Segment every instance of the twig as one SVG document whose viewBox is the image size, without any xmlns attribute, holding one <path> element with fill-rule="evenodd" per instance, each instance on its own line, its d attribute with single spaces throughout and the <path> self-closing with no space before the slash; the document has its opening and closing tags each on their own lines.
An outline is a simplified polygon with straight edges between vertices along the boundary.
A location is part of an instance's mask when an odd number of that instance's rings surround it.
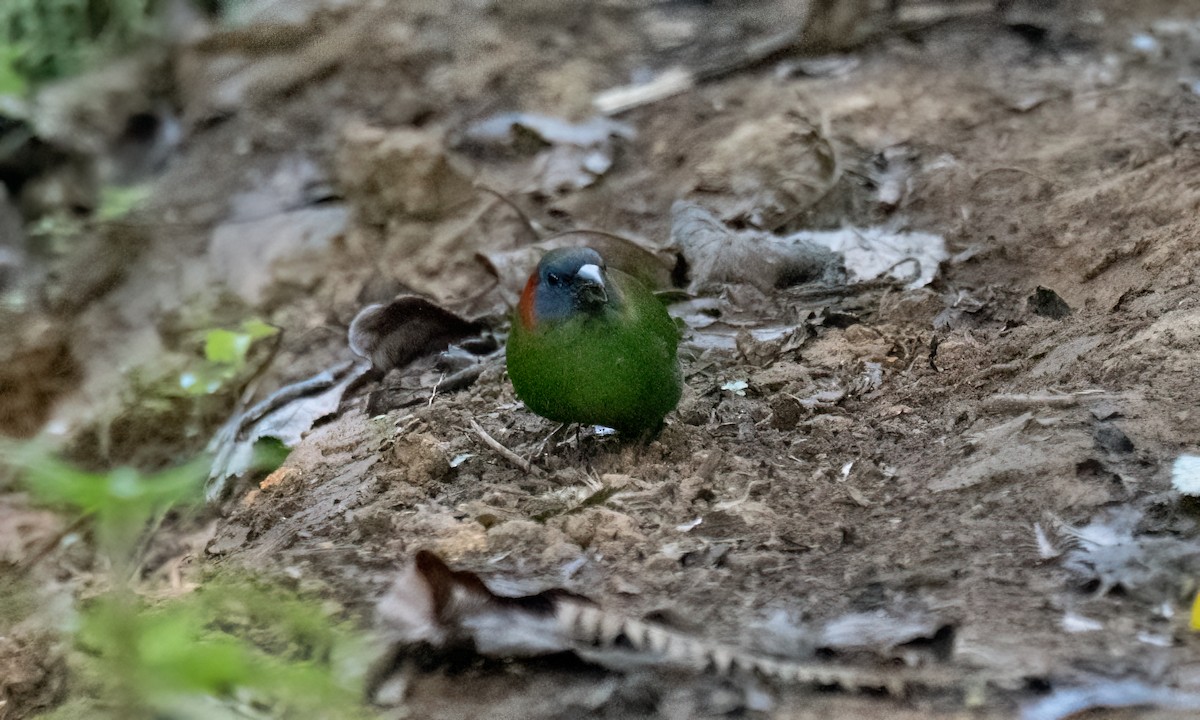
<svg viewBox="0 0 1200 720">
<path fill-rule="evenodd" d="M 134 555 L 134 568 L 127 580 L 132 585 L 142 575 L 149 550 L 154 537 L 160 529 L 170 508 L 162 508 L 156 511 L 149 525 L 144 531 Z"/>
<path fill-rule="evenodd" d="M 991 168 L 982 172 L 973 178 L 972 188 L 977 187 L 983 178 L 991 174 L 999 172 L 1013 172 L 1027 175 L 1041 181 L 1051 188 L 1058 186 L 1056 182 L 1043 176 L 1023 168 L 1015 166 L 1002 166 Z"/>
<path fill-rule="evenodd" d="M 648 83 L 615 87 L 596 94 L 593 99 L 593 105 L 597 111 L 604 115 L 615 115 L 639 107 L 657 102 L 692 89 L 697 83 L 696 72 L 682 67 L 673 67 L 664 71 Z"/>
<path fill-rule="evenodd" d="M 547 444 L 565 431 L 572 423 L 561 423 L 548 435 L 538 444 L 537 449 L 534 455 L 538 455 L 545 451 Z"/>
<path fill-rule="evenodd" d="M 469 421 L 472 428 L 484 443 L 525 473 L 532 473 L 533 467 L 529 462 L 501 444 L 490 435 L 478 424 L 473 417 Z"/>
<path fill-rule="evenodd" d="M 18 572 L 28 572 L 43 559 L 47 556 L 70 534 L 79 530 L 93 516 L 93 512 L 86 512 L 79 516 L 58 532 L 40 548 L 30 554 L 18 564 Z"/>
<path fill-rule="evenodd" d="M 615 233 L 602 230 L 587 228 L 575 228 L 552 233 L 543 240 L 547 242 L 572 235 L 581 234 L 588 234 L 631 244 L 641 247 L 639 243 L 627 237 Z"/>
<path fill-rule="evenodd" d="M 893 19 L 895 26 L 906 32 L 922 31 L 947 22 L 975 16 L 983 16 L 996 13 L 996 2 L 970 1 L 961 0 L 951 8 L 942 3 L 906 3 L 895 10 Z"/>
<path fill-rule="evenodd" d="M 810 20 L 810 3 L 798 3 L 796 17 L 780 31 L 764 38 L 743 43 L 727 52 L 718 52 L 715 58 L 694 68 L 674 66 L 664 71 L 647 84 L 617 87 L 600 92 L 593 97 L 593 107 L 603 115 L 615 115 L 686 92 L 701 83 L 739 72 L 759 64 L 799 43 Z"/>
<path fill-rule="evenodd" d="M 1112 397 L 1107 393 L 1101 390 L 1096 392 L 1080 392 L 1062 395 L 1056 394 L 1000 394 L 994 395 L 984 400 L 983 407 L 990 411 L 1006 411 L 1040 407 L 1059 408 L 1073 407 L 1084 401 Z"/>
<path fill-rule="evenodd" d="M 436 397 L 439 388 L 446 377 L 446 373 L 442 373 L 441 376 L 433 388 L 428 399 L 427 406 L 432 406 L 433 402 Z"/>
<path fill-rule="evenodd" d="M 475 182 L 474 189 L 491 195 L 513 210 L 518 216 L 526 230 L 532 238 L 531 242 L 537 242 L 541 239 L 538 227 L 532 219 L 510 198 L 496 190 L 481 183 Z"/>
</svg>

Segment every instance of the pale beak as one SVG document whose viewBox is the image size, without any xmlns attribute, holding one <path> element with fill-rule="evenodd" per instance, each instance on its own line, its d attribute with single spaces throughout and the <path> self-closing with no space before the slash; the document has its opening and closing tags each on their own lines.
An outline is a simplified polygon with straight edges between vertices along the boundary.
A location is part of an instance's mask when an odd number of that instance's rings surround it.
<svg viewBox="0 0 1200 720">
<path fill-rule="evenodd" d="M 576 276 L 604 288 L 604 282 L 601 270 L 596 264 L 585 264 L 577 271 Z"/>
<path fill-rule="evenodd" d="M 607 294 L 601 268 L 594 264 L 584 264 L 576 273 L 576 280 L 581 299 L 602 304 L 607 302 Z"/>
</svg>

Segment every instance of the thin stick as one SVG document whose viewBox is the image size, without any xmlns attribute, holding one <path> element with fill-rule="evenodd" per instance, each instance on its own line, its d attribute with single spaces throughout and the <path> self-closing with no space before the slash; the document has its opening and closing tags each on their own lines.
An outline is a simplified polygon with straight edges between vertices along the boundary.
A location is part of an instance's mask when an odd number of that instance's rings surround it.
<svg viewBox="0 0 1200 720">
<path fill-rule="evenodd" d="M 1100 392 L 1099 393 L 1043 394 L 1000 394 L 994 395 L 984 400 L 983 407 L 987 410 L 998 411 L 1021 410 L 1040 407 L 1057 408 L 1072 407 L 1086 401 L 1111 397 L 1108 393 Z"/>
<path fill-rule="evenodd" d="M 472 428 L 476 433 L 488 446 L 525 473 L 531 473 L 533 468 L 529 462 L 501 444 L 490 435 L 478 424 L 473 417 L 469 421 Z"/>
<path fill-rule="evenodd" d="M 631 244 L 641 247 L 641 244 L 627 237 L 614 233 L 602 230 L 587 228 L 575 228 L 556 232 L 546 237 L 543 241 L 547 242 L 571 235 L 580 234 L 590 234 Z"/>
<path fill-rule="evenodd" d="M 533 454 L 536 456 L 546 452 L 548 443 L 557 436 L 563 433 L 563 431 L 569 427 L 570 423 L 562 423 L 557 427 L 538 444 L 536 450 Z"/>
<path fill-rule="evenodd" d="M 698 83 L 695 71 L 681 67 L 672 67 L 662 72 L 648 83 L 615 87 L 596 94 L 593 99 L 593 107 L 603 115 L 615 115 L 677 95 L 692 89 Z"/>
<path fill-rule="evenodd" d="M 1034 178 L 1041 181 L 1052 188 L 1058 184 L 1055 181 L 1021 167 L 1013 166 L 1001 166 L 991 168 L 982 172 L 973 179 L 972 188 L 977 187 L 983 178 L 991 174 L 999 172 L 1013 172 L 1023 174 Z"/>
<path fill-rule="evenodd" d="M 20 572 L 28 572 L 43 559 L 59 546 L 66 536 L 80 529 L 92 517 L 93 513 L 88 512 L 82 514 L 57 533 L 39 549 L 29 555 L 17 565 Z"/>
<path fill-rule="evenodd" d="M 659 101 L 690 90 L 701 82 L 709 81 L 753 67 L 794 46 L 802 40 L 804 31 L 809 23 L 810 3 L 797 3 L 797 17 L 781 31 L 757 41 L 751 41 L 736 48 L 731 52 L 719 53 L 716 58 L 696 68 L 674 67 L 667 69 L 647 84 L 616 87 L 593 95 L 593 107 L 602 114 L 610 116 Z"/>
<path fill-rule="evenodd" d="M 538 242 L 541 238 L 537 227 L 534 222 L 515 201 L 498 191 L 480 183 L 476 182 L 473 187 L 479 191 L 492 195 L 513 210 L 518 216 L 526 230 L 532 239 L 531 242 Z"/>
<path fill-rule="evenodd" d="M 442 373 L 439 379 L 432 390 L 428 399 L 427 406 L 432 406 L 438 392 L 438 389 L 446 378 L 446 374 Z"/>
</svg>

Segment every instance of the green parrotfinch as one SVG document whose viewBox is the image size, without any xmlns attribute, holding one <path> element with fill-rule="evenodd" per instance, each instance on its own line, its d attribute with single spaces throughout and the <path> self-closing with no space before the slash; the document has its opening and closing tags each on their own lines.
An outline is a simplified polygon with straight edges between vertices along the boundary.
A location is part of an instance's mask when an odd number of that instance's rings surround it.
<svg viewBox="0 0 1200 720">
<path fill-rule="evenodd" d="M 677 354 L 679 332 L 660 300 L 636 279 L 620 271 L 607 268 L 599 253 L 589 248 L 560 248 L 547 252 L 528 281 L 518 304 L 507 346 L 507 369 L 517 395 L 535 414 L 560 422 L 607 426 L 627 435 L 648 435 L 661 427 L 664 416 L 677 405 L 682 391 Z"/>
</svg>

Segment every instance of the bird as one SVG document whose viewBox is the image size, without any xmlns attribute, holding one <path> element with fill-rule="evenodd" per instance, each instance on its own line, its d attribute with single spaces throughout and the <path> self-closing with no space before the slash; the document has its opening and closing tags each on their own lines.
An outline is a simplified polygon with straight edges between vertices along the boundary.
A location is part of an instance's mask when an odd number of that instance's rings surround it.
<svg viewBox="0 0 1200 720">
<path fill-rule="evenodd" d="M 516 394 L 533 413 L 557 422 L 599 425 L 617 430 L 622 436 L 651 437 L 662 428 L 664 417 L 677 406 L 681 393 L 681 376 L 677 353 L 680 332 L 661 301 L 639 280 L 617 269 L 608 268 L 598 252 L 585 246 L 548 250 L 530 276 L 516 308 L 506 348 L 507 369 Z"/>
</svg>

